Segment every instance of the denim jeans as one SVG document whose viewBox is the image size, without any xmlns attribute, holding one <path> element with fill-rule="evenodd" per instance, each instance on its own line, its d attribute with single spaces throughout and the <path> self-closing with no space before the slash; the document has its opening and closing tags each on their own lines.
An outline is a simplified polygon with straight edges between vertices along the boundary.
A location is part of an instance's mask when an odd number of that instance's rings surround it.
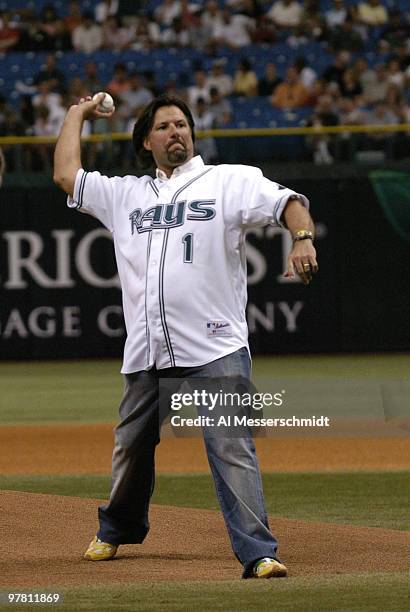
<svg viewBox="0 0 410 612">
<path fill-rule="evenodd" d="M 97 535 L 102 540 L 116 545 L 142 542 L 149 531 L 148 510 L 155 479 L 155 448 L 159 441 L 160 418 L 159 413 L 159 380 L 163 378 L 211 378 L 239 376 L 250 380 L 251 366 L 248 350 L 244 347 L 237 351 L 203 366 L 188 368 L 153 369 L 125 375 L 125 392 L 120 407 L 120 422 L 115 431 L 115 443 L 113 455 L 111 492 L 108 504 L 99 508 L 100 529 Z M 250 431 L 241 437 L 213 436 L 209 428 L 203 427 L 204 442 L 219 501 L 234 553 L 244 567 L 243 577 L 250 577 L 254 561 L 265 556 L 276 558 L 277 542 L 270 532 L 265 508 L 261 478 L 253 440 Z"/>
</svg>

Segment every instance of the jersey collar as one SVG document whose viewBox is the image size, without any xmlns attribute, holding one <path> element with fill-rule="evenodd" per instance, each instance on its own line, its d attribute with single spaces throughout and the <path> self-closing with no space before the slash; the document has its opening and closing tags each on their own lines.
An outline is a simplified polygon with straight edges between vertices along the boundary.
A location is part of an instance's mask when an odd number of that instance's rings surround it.
<svg viewBox="0 0 410 612">
<path fill-rule="evenodd" d="M 156 177 L 162 181 L 166 181 L 174 179 L 183 174 L 188 173 L 194 171 L 199 171 L 206 166 L 205 165 L 201 157 L 202 156 L 197 155 L 184 164 L 175 168 L 170 178 L 161 170 L 157 168 L 156 171 Z"/>
</svg>

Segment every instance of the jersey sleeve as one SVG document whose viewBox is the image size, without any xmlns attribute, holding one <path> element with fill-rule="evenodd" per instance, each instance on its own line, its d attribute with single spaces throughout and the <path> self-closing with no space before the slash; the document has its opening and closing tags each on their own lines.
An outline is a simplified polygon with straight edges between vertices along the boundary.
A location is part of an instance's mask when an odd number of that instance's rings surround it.
<svg viewBox="0 0 410 612">
<path fill-rule="evenodd" d="M 95 217 L 100 221 L 112 232 L 113 230 L 113 209 L 115 202 L 115 178 L 110 178 L 101 174 L 96 171 L 92 172 L 88 172 L 83 169 L 79 169 L 76 176 L 73 197 L 68 196 L 67 201 L 68 208 L 74 208 L 91 215 Z"/>
<path fill-rule="evenodd" d="M 258 168 L 252 168 L 248 167 L 247 172 L 243 174 L 244 183 L 241 214 L 242 220 L 242 226 L 248 228 L 269 225 L 284 227 L 284 224 L 281 219 L 284 209 L 290 196 L 295 195 L 299 196 L 306 208 L 309 208 L 309 200 L 303 195 L 276 182 L 267 179 Z"/>
</svg>

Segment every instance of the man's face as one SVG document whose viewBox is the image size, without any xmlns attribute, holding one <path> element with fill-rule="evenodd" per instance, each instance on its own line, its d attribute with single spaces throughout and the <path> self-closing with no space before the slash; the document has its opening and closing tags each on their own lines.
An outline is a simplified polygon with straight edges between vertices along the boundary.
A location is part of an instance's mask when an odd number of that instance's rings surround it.
<svg viewBox="0 0 410 612">
<path fill-rule="evenodd" d="M 194 151 L 191 130 L 189 125 L 187 119 L 181 109 L 176 106 L 165 106 L 158 109 L 155 114 L 152 127 L 147 137 L 144 142 L 144 147 L 152 153 L 157 167 L 164 171 L 169 177 L 174 168 L 188 161 L 193 157 Z"/>
</svg>

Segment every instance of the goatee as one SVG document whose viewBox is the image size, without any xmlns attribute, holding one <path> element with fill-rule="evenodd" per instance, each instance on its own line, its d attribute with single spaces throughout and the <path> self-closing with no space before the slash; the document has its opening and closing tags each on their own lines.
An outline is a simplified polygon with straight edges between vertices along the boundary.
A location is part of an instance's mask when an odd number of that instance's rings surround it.
<svg viewBox="0 0 410 612">
<path fill-rule="evenodd" d="M 187 160 L 188 154 L 187 150 L 185 148 L 183 149 L 177 149 L 173 151 L 168 151 L 167 155 L 168 159 L 168 161 L 172 164 L 179 164 L 183 163 Z"/>
</svg>

